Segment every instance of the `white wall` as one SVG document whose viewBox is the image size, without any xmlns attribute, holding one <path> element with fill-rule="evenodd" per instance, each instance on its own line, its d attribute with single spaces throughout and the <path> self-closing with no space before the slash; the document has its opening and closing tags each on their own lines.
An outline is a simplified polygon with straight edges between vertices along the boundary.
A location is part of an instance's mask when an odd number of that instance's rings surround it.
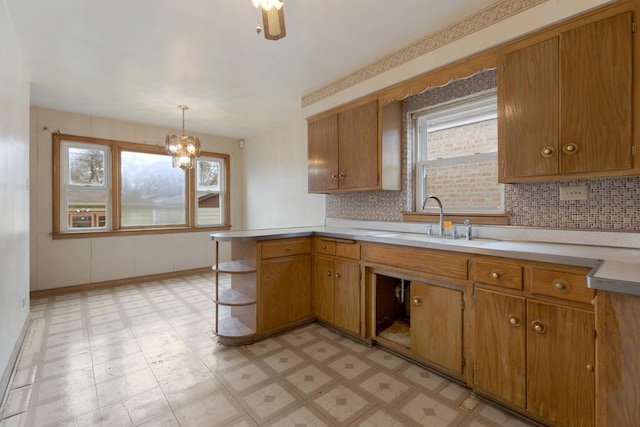
<svg viewBox="0 0 640 427">
<path fill-rule="evenodd" d="M 31 208 L 31 290 L 39 290 L 142 276 L 207 267 L 213 264 L 215 247 L 209 236 L 211 232 L 198 232 L 129 236 L 100 237 L 52 240 L 52 133 L 60 129 L 61 133 L 156 145 L 163 145 L 167 134 L 176 130 L 36 107 L 31 107 L 31 179 L 32 185 Z M 231 182 L 231 222 L 234 227 L 242 221 L 242 155 L 236 139 L 198 134 L 204 151 L 230 154 Z M 221 258 L 225 260 L 228 254 L 221 253 Z"/>
<path fill-rule="evenodd" d="M 4 0 L 0 5 L 0 202 L 2 208 L 0 216 L 0 400 L 4 393 L 16 354 L 16 346 L 28 316 L 29 308 L 29 193 L 27 182 L 29 175 L 29 78 L 9 17 Z"/>
<path fill-rule="evenodd" d="M 246 141 L 244 152 L 245 184 L 245 194 L 246 200 L 244 212 L 247 229 L 290 227 L 324 225 L 325 211 L 325 195 L 308 194 L 307 161 L 307 133 L 306 122 L 300 115 L 284 121 L 273 128 Z"/>
</svg>

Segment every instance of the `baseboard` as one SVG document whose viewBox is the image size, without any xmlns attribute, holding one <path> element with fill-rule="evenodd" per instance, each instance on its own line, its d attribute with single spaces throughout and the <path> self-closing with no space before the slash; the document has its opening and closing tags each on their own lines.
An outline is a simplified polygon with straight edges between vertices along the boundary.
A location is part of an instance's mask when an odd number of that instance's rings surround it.
<svg viewBox="0 0 640 427">
<path fill-rule="evenodd" d="M 193 274 L 211 273 L 211 267 L 204 267 L 195 269 L 142 276 L 98 282 L 48 289 L 31 291 L 30 298 L 36 298 L 45 297 L 81 291 L 112 287 L 135 283 L 141 283 L 150 281 L 161 280 Z"/>
<path fill-rule="evenodd" d="M 12 352 L 7 365 L 0 379 L 0 395 L 3 399 L 0 399 L 0 408 L 3 408 L 6 399 L 8 395 L 8 388 L 17 363 L 18 357 L 28 331 L 31 320 L 31 315 L 28 313 L 20 334 Z"/>
</svg>

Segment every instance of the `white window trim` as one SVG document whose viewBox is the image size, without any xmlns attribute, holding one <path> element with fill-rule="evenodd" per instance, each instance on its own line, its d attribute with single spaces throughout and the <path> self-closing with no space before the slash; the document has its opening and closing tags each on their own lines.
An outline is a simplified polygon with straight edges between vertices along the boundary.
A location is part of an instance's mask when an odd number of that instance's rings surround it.
<svg viewBox="0 0 640 427">
<path fill-rule="evenodd" d="M 465 99 L 440 105 L 414 114 L 413 119 L 414 138 L 416 142 L 415 185 L 416 190 L 414 200 L 416 212 L 439 213 L 438 207 L 428 206 L 423 209 L 423 204 L 426 197 L 423 178 L 425 167 L 497 159 L 497 149 L 489 152 L 477 153 L 470 155 L 428 160 L 421 160 L 422 154 L 426 148 L 426 141 L 424 137 L 427 132 L 426 127 L 431 131 L 436 131 L 492 119 L 497 119 L 497 89 L 492 89 Z M 495 208 L 491 207 L 473 207 L 475 208 L 449 206 L 445 207 L 447 213 L 504 213 L 504 192 L 502 192 L 500 206 Z"/>
</svg>

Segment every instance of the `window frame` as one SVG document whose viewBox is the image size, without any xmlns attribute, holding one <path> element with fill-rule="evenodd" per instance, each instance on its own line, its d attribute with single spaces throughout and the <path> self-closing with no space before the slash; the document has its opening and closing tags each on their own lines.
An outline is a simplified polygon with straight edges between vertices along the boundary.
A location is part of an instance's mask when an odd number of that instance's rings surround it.
<svg viewBox="0 0 640 427">
<path fill-rule="evenodd" d="M 422 154 L 426 149 L 426 135 L 430 130 L 422 130 L 428 121 L 434 122 L 435 131 L 481 122 L 487 120 L 498 120 L 497 89 L 494 88 L 443 104 L 432 106 L 412 114 L 413 141 L 415 141 L 416 159 L 414 163 L 414 211 L 423 214 L 433 214 L 439 212 L 435 206 L 428 206 L 423 209 L 423 203 L 426 196 L 423 177 L 423 169 L 429 166 L 443 166 L 447 165 L 490 160 L 498 160 L 497 143 L 494 151 L 426 160 Z M 476 207 L 449 207 L 447 211 L 452 214 L 487 215 L 501 215 L 505 214 L 504 197 L 504 188 L 502 184 L 501 199 L 501 205 L 497 208 L 474 206 Z"/>
<path fill-rule="evenodd" d="M 231 228 L 230 219 L 230 158 L 228 154 L 204 151 L 198 160 L 211 158 L 216 160 L 220 160 L 224 167 L 220 193 L 221 215 L 221 225 L 197 225 L 196 169 L 185 170 L 186 210 L 186 225 L 133 226 L 121 227 L 121 174 L 120 155 L 122 151 L 167 155 L 163 146 L 136 143 L 58 133 L 54 133 L 52 137 L 53 179 L 53 228 L 52 237 L 56 239 L 77 238 L 87 238 L 130 235 L 214 231 L 227 230 Z M 69 142 L 74 146 L 81 146 L 90 147 L 96 145 L 108 148 L 109 156 L 108 164 L 111 181 L 104 183 L 109 192 L 107 206 L 111 208 L 107 215 L 111 220 L 111 225 L 107 229 L 81 230 L 71 230 L 66 227 L 62 227 L 63 209 L 63 186 L 66 182 L 61 174 L 67 170 L 64 165 L 65 160 L 62 156 L 66 154 L 62 146 L 64 142 Z"/>
</svg>

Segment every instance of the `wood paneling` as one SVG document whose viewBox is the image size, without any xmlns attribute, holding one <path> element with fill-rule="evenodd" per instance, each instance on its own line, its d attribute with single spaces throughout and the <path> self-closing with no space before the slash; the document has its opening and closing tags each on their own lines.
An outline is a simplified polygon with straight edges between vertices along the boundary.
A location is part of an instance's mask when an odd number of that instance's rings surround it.
<svg viewBox="0 0 640 427">
<path fill-rule="evenodd" d="M 370 244 L 366 244 L 362 246 L 363 256 L 363 260 L 370 262 L 405 268 L 417 271 L 466 280 L 468 276 L 468 257 L 461 255 L 454 255 L 449 253 L 432 251 L 424 249 L 415 249 L 406 247 L 390 246 L 381 246 Z"/>
<path fill-rule="evenodd" d="M 596 343 L 596 357 L 598 361 L 598 368 L 596 372 L 596 388 L 597 392 L 596 409 L 596 424 L 600 427 L 640 426 L 640 350 L 640 296 L 631 295 L 609 292 L 599 292 L 596 305 L 596 321 L 598 336 Z"/>
</svg>

